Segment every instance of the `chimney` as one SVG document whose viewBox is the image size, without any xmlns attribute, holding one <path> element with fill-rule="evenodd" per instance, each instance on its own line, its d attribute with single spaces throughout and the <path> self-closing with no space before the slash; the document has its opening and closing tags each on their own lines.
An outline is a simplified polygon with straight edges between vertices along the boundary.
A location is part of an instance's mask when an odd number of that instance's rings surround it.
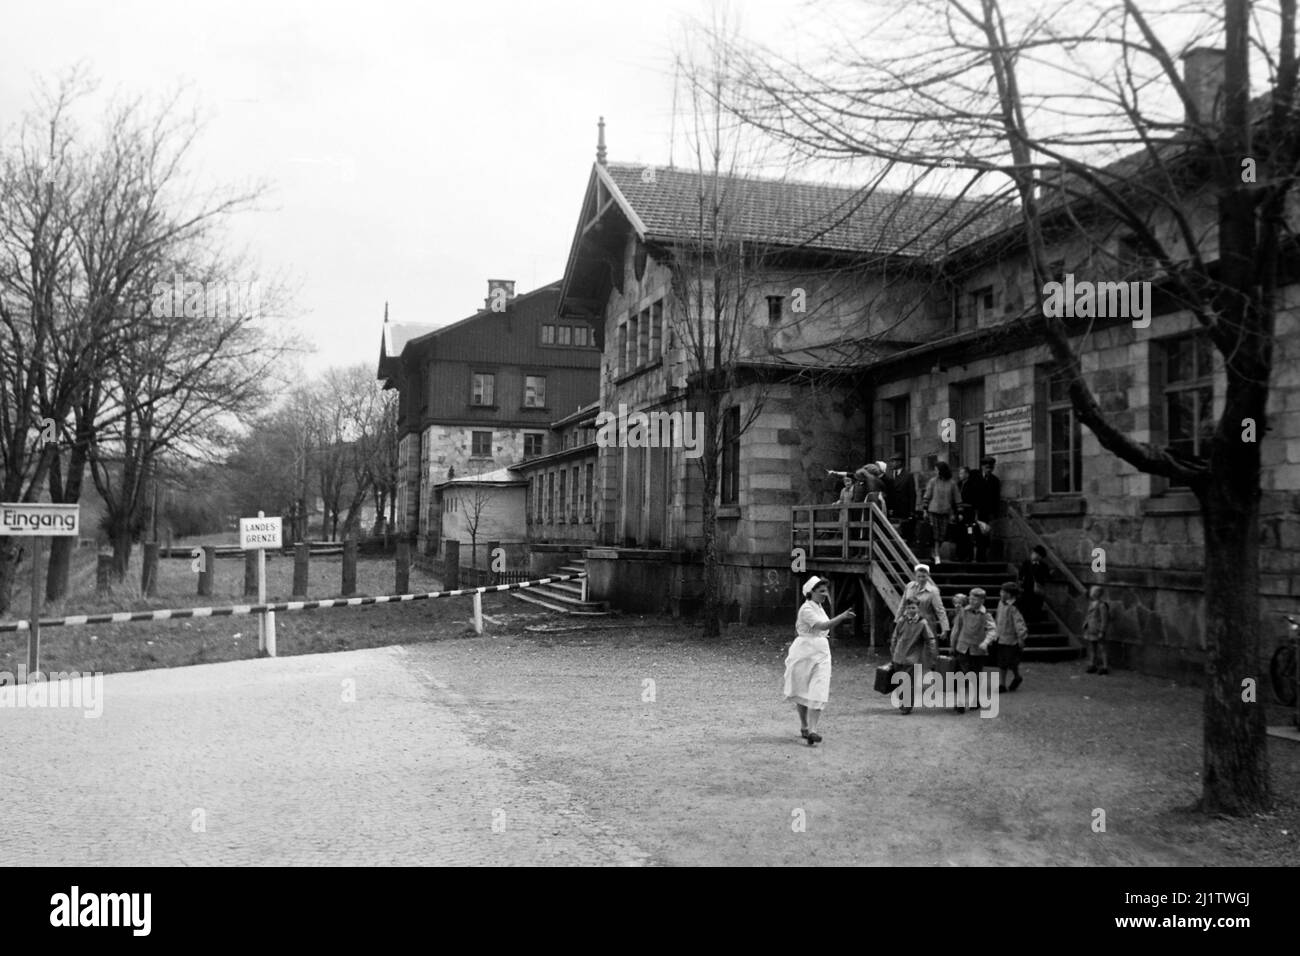
<svg viewBox="0 0 1300 956">
<path fill-rule="evenodd" d="M 598 141 L 596 155 L 596 160 L 599 165 L 606 165 L 605 123 L 602 115 L 598 123 Z"/>
<path fill-rule="evenodd" d="M 1223 91 L 1226 54 L 1223 49 L 1208 47 L 1196 47 L 1182 54 L 1184 82 L 1202 123 L 1208 126 L 1216 126 L 1223 120 Z M 1193 119 L 1188 112 L 1184 120 L 1190 125 Z"/>
<path fill-rule="evenodd" d="M 505 311 L 505 305 L 515 297 L 515 280 L 488 279 L 488 296 L 485 301 L 485 309 L 492 311 Z"/>
</svg>

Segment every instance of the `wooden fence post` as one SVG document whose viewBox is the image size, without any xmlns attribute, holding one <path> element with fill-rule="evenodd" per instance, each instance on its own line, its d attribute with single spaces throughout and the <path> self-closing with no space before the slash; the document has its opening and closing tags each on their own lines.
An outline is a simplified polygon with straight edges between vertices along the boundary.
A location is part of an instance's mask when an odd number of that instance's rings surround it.
<svg viewBox="0 0 1300 956">
<path fill-rule="evenodd" d="M 294 554 L 293 596 L 305 599 L 308 593 L 309 579 L 310 546 L 304 542 L 295 544 Z"/>
<path fill-rule="evenodd" d="M 96 576 L 96 593 L 102 595 L 110 592 L 113 556 L 110 554 L 101 554 L 97 555 Z"/>
<path fill-rule="evenodd" d="M 356 538 L 350 535 L 345 541 L 343 547 L 342 580 L 342 594 L 346 597 L 355 596 L 357 589 L 357 561 L 358 547 Z"/>
<path fill-rule="evenodd" d="M 258 581 L 257 566 L 258 549 L 251 549 L 244 552 L 245 561 L 244 578 L 244 596 L 253 596 L 257 594 Z"/>
<path fill-rule="evenodd" d="M 458 540 L 444 539 L 443 588 L 447 590 L 454 590 L 460 588 L 459 561 L 459 552 L 460 544 Z"/>
<path fill-rule="evenodd" d="M 410 546 L 406 538 L 401 538 L 396 543 L 396 592 L 400 594 L 410 593 Z"/>
<path fill-rule="evenodd" d="M 143 596 L 149 597 L 156 596 L 157 592 L 158 565 L 160 544 L 156 541 L 144 543 L 143 548 L 141 576 L 141 592 Z"/>
<path fill-rule="evenodd" d="M 198 578 L 198 586 L 197 590 L 198 596 L 212 597 L 215 577 L 216 551 L 215 545 L 202 546 L 202 563 Z"/>
</svg>

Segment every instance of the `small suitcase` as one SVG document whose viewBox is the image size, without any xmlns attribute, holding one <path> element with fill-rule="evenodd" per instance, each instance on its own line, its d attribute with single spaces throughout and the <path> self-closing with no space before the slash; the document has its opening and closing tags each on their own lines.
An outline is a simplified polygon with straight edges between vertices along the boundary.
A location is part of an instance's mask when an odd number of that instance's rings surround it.
<svg viewBox="0 0 1300 956">
<path fill-rule="evenodd" d="M 953 673 L 955 666 L 955 658 L 950 655 L 939 654 L 935 662 L 935 670 L 942 674 Z"/>
<path fill-rule="evenodd" d="M 883 694 L 890 694 L 894 688 L 893 687 L 892 678 L 893 668 L 892 664 L 885 664 L 877 667 L 874 678 L 874 688 L 876 692 Z"/>
</svg>

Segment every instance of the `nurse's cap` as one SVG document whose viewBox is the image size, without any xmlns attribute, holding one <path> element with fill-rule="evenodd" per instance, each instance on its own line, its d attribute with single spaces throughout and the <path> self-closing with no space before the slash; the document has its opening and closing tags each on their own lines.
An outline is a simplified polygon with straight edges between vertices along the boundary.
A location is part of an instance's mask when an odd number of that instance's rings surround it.
<svg viewBox="0 0 1300 956">
<path fill-rule="evenodd" d="M 816 575 L 807 580 L 802 587 L 802 591 L 805 596 L 809 595 L 811 592 L 818 584 L 824 581 Z"/>
<path fill-rule="evenodd" d="M 914 573 L 918 573 L 923 571 L 928 573 L 930 572 L 930 568 L 927 564 L 920 563 L 914 566 Z"/>
</svg>

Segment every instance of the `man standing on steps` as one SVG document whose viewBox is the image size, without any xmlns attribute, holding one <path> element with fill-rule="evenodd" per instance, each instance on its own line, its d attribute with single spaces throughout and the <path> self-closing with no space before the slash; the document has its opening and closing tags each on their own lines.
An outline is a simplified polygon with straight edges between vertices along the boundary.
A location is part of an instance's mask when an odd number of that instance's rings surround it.
<svg viewBox="0 0 1300 956">
<path fill-rule="evenodd" d="M 976 518 L 980 524 L 977 528 L 975 554 L 975 561 L 987 561 L 992 527 L 999 514 L 1001 506 L 1000 480 L 994 473 L 996 459 L 991 456 L 986 456 L 981 459 L 976 509 Z"/>
<path fill-rule="evenodd" d="M 902 454 L 895 453 L 890 459 L 888 472 L 886 478 L 888 486 L 887 505 L 891 520 L 900 523 L 900 530 L 905 541 L 910 545 L 914 539 L 916 500 L 916 485 L 913 474 L 905 470 L 905 464 Z"/>
</svg>

